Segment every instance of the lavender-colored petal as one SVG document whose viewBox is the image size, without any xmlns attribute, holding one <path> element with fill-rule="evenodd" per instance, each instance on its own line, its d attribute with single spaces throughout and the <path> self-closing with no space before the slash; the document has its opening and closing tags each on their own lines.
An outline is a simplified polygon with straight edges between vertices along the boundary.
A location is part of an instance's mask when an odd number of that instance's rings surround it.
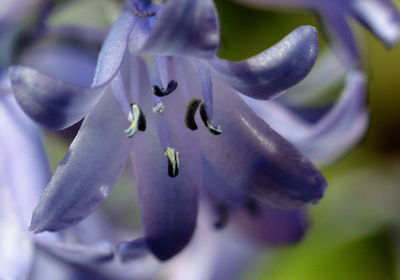
<svg viewBox="0 0 400 280">
<path fill-rule="evenodd" d="M 99 55 L 98 62 L 94 79 L 93 86 L 98 86 L 106 83 L 112 79 L 121 67 L 123 59 L 125 55 L 128 45 L 128 40 L 136 21 L 133 15 L 128 11 L 124 11 L 113 26 L 104 43 L 101 50 Z"/>
<path fill-rule="evenodd" d="M 364 134 L 367 127 L 369 118 L 366 106 L 365 97 L 365 90 L 366 80 L 365 75 L 355 70 L 350 72 L 347 76 L 346 84 L 340 98 L 334 106 L 319 120 L 314 124 L 309 124 L 288 109 L 277 103 L 269 102 L 258 102 L 245 97 L 245 100 L 262 119 L 267 122 L 277 131 L 287 139 L 315 163 L 319 165 L 325 165 L 335 160 L 351 149 L 361 138 Z"/>
<path fill-rule="evenodd" d="M 34 120 L 49 129 L 63 129 L 70 126 L 82 119 L 93 106 L 97 103 L 105 88 L 104 86 L 93 88 L 87 88 L 75 86 L 47 76 L 33 69 L 21 66 L 15 66 L 10 69 L 9 73 L 12 81 L 14 94 L 19 104 L 26 114 Z"/>
<path fill-rule="evenodd" d="M 308 225 L 308 221 L 305 209 L 297 209 L 288 211 L 269 207 L 258 202 L 255 207 L 258 208 L 247 211 L 246 209 L 236 213 L 232 220 L 234 220 L 239 229 L 243 231 L 246 236 L 251 238 L 258 243 L 265 245 L 278 246 L 296 243 L 303 237 Z"/>
<path fill-rule="evenodd" d="M 19 215 L 12 192 L 12 187 L 9 180 L 7 180 L 7 173 L 8 171 L 6 167 L 8 163 L 3 153 L 3 141 L 0 141 L 2 154 L 0 160 L 0 177 L 1 181 L 0 186 L 0 258 L 0 279 L 25 279 L 29 273 L 32 264 L 34 248 L 29 236 L 24 230 Z M 0 104 L 0 116 L 2 116 L 3 110 Z"/>
<path fill-rule="evenodd" d="M 205 194 L 214 206 L 220 204 L 222 204 L 231 207 L 236 207 L 240 205 L 247 199 L 247 195 L 237 190 L 232 187 L 216 172 L 214 168 L 207 160 L 203 158 L 202 163 L 203 176 L 202 183 L 203 181 L 202 189 Z"/>
<path fill-rule="evenodd" d="M 193 148 L 193 135 L 184 125 L 184 121 L 179 121 L 180 116 L 184 116 L 185 106 L 184 97 L 185 91 L 180 86 L 167 98 L 163 99 L 165 106 L 164 116 L 154 115 L 152 111 L 153 98 L 149 91 L 151 87 L 147 77 L 138 76 L 136 79 L 141 81 L 145 86 L 141 92 L 140 99 L 136 100 L 141 106 L 146 117 L 147 127 L 145 132 L 136 134 L 133 139 L 132 157 L 138 192 L 138 200 L 145 241 L 150 251 L 160 260 L 167 260 L 182 250 L 191 238 L 195 228 L 198 205 L 198 192 L 201 182 L 201 169 L 200 154 L 198 150 Z M 168 175 L 168 168 L 167 159 L 164 155 L 165 142 L 162 142 L 165 138 L 169 138 L 171 147 L 176 149 L 179 153 L 179 174 L 173 178 Z M 170 78 L 176 80 L 180 83 L 182 77 L 177 76 L 174 72 L 170 72 Z M 163 130 L 168 131 L 168 137 Z"/>
<path fill-rule="evenodd" d="M 37 126 L 21 111 L 12 95 L 4 96 L 0 95 L 0 120 L 2 131 L 0 131 L 1 146 L 2 150 L 0 160 L 2 184 L 0 190 L 4 192 L 0 197 L 6 200 L 1 205 L 9 208 L 0 212 L 7 213 L 3 218 L 11 218 L 6 222 L 1 218 L 0 227 L 5 226 L 1 231 L 0 244 L 3 240 L 20 260 L 19 270 L 23 273 L 24 267 L 32 256 L 31 237 L 27 230 L 34 206 L 39 199 L 40 194 L 50 178 L 49 169 Z M 104 242 L 89 245 L 67 242 L 64 237 L 57 234 L 44 233 L 34 237 L 35 241 L 62 259 L 77 263 L 91 263 L 112 258 L 113 252 L 111 245 Z M 14 260 L 7 251 L 1 250 L 3 255 L 9 260 Z M 15 238 L 17 247 L 10 246 Z"/>
<path fill-rule="evenodd" d="M 24 227 L 28 212 L 28 206 L 20 203 L 15 194 L 19 193 L 22 183 L 35 189 L 42 178 L 42 174 L 47 172 L 45 169 L 41 169 L 40 160 L 40 150 L 42 148 L 38 134 L 32 123 L 19 109 L 12 95 L 6 95 L 0 92 L 0 234 L 0 279 L 25 279 L 29 273 L 33 261 L 34 248 L 30 238 Z M 26 188 L 26 193 L 20 193 L 26 200 L 20 198 L 29 204 L 34 197 L 30 196 L 30 188 Z M 26 118 L 28 123 L 23 123 Z"/>
<path fill-rule="evenodd" d="M 127 40 L 134 24 L 133 16 L 126 12 L 124 12 L 113 27 L 104 44 L 100 53 L 92 88 L 81 87 L 58 80 L 29 68 L 20 66 L 12 67 L 9 72 L 12 82 L 15 95 L 18 102 L 27 115 L 39 123 L 50 129 L 62 129 L 72 125 L 82 119 L 87 113 L 98 101 L 105 90 L 109 83 L 119 70 L 127 47 Z"/>
<path fill-rule="evenodd" d="M 43 248 L 47 251 L 65 261 L 80 264 L 92 264 L 99 263 L 111 260 L 114 256 L 113 250 L 113 246 L 111 243 L 104 241 L 99 242 L 88 245 L 89 244 L 82 244 L 75 242 L 69 242 L 62 237 L 58 237 L 53 233 L 43 233 L 35 236 L 35 241 Z"/>
<path fill-rule="evenodd" d="M 351 14 L 364 25 L 378 38 L 384 42 L 387 46 L 392 47 L 398 43 L 400 36 L 400 15 L 397 7 L 393 4 L 391 0 L 354 0 L 349 4 L 351 7 Z"/>
<path fill-rule="evenodd" d="M 52 43 L 41 43 L 25 50 L 18 60 L 18 64 L 35 69 L 43 73 L 71 84 L 83 87 L 88 87 L 91 85 L 97 61 L 96 53 L 81 46 Z"/>
<path fill-rule="evenodd" d="M 320 102 L 322 97 L 334 86 L 339 85 L 347 73 L 348 69 L 337 56 L 335 56 L 330 50 L 326 50 L 321 53 L 315 65 L 308 76 L 297 85 L 289 89 L 281 96 L 276 101 L 298 107 Z M 246 100 L 251 100 L 247 98 Z"/>
<path fill-rule="evenodd" d="M 69 150 L 57 169 L 34 211 L 30 229 L 36 233 L 44 231 L 57 231 L 78 223 L 87 216 L 108 197 L 119 176 L 121 171 L 127 160 L 129 147 L 129 140 L 123 132 L 128 124 L 111 92 L 107 92 L 92 111 L 85 119 L 77 136 L 71 145 Z"/>
<path fill-rule="evenodd" d="M 341 7 L 332 6 L 328 6 L 327 8 L 320 11 L 321 16 L 323 19 L 322 23 L 331 41 L 332 47 L 333 50 L 336 54 L 348 67 L 352 67 L 358 63 L 360 56 L 355 36 L 357 35 L 352 32 L 351 28 L 348 21 L 345 16 L 346 10 Z"/>
<path fill-rule="evenodd" d="M 245 192 L 249 195 L 271 205 L 285 208 L 298 207 L 310 202 L 316 202 L 322 197 L 326 184 L 325 180 L 312 163 L 283 138 L 272 129 L 247 106 L 234 91 L 220 81 L 214 78 L 213 82 L 215 91 L 214 117 L 224 129 L 224 133 L 215 137 L 203 128 L 198 142 L 204 155 L 222 178 L 235 188 Z"/>
<path fill-rule="evenodd" d="M 316 29 L 310 26 L 302 26 L 293 31 L 280 42 L 256 56 L 240 62 L 232 62 L 215 57 L 209 61 L 210 64 L 220 78 L 229 84 L 238 91 L 248 96 L 259 99 L 269 99 L 274 97 L 283 91 L 293 86 L 302 80 L 309 72 L 314 64 L 318 54 L 318 35 Z"/>
<path fill-rule="evenodd" d="M 139 21 L 133 32 L 130 42 L 130 48 L 133 52 L 138 53 L 161 55 L 184 55 L 205 58 L 210 58 L 214 56 L 219 43 L 219 26 L 215 7 L 212 0 L 176 0 L 167 2 L 159 8 L 159 13 L 153 18 Z M 155 20 L 154 26 L 150 29 L 151 20 Z"/>
</svg>

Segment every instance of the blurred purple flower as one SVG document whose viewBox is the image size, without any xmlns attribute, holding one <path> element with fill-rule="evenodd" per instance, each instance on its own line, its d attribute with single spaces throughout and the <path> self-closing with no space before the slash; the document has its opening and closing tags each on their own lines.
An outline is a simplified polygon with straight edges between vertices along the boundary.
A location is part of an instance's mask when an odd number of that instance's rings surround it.
<svg viewBox="0 0 400 280">
<path fill-rule="evenodd" d="M 5 279 L 24 279 L 29 273 L 35 251 L 34 242 L 54 255 L 72 263 L 83 264 L 92 264 L 112 259 L 113 255 L 112 245 L 105 242 L 98 242 L 91 245 L 71 241 L 71 237 L 78 238 L 76 230 L 72 229 L 67 232 L 59 233 L 46 233 L 33 236 L 27 229 L 32 210 L 39 197 L 44 185 L 48 182 L 50 176 L 46 158 L 37 127 L 21 110 L 16 103 L 9 87 L 3 77 L 0 95 L 0 140 L 1 144 L 0 163 L 0 194 L 1 204 L 0 229 L 1 233 L 0 238 L 1 261 L 0 276 Z"/>
<path fill-rule="evenodd" d="M 341 59 L 344 64 L 348 66 L 357 66 L 360 61 L 359 47 L 356 41 L 356 35 L 351 25 L 351 18 L 355 19 L 369 30 L 387 46 L 392 47 L 396 45 L 399 41 L 400 35 L 400 15 L 396 6 L 391 0 L 238 0 L 239 2 L 257 5 L 267 7 L 281 7 L 293 9 L 306 9 L 315 12 L 319 17 L 322 24 L 325 28 L 334 50 Z"/>
<path fill-rule="evenodd" d="M 16 99 L 24 111 L 34 120 L 50 129 L 63 129 L 85 118 L 80 130 L 43 194 L 34 212 L 30 229 L 37 233 L 44 231 L 58 231 L 79 223 L 103 202 L 109 195 L 129 157 L 132 159 L 138 191 L 138 200 L 144 234 L 144 238 L 121 244 L 119 250 L 122 257 L 128 259 L 148 248 L 158 259 L 167 260 L 180 251 L 189 241 L 194 231 L 198 209 L 198 198 L 201 185 L 210 185 L 210 196 L 225 192 L 212 177 L 216 176 L 225 182 L 232 196 L 246 196 L 275 207 L 292 208 L 318 201 L 322 196 L 326 182 L 311 162 L 271 128 L 242 101 L 237 92 L 252 98 L 268 100 L 302 80 L 308 74 L 316 59 L 318 47 L 318 38 L 315 29 L 309 26 L 298 28 L 273 47 L 252 58 L 239 62 L 226 61 L 215 56 L 219 41 L 219 29 L 215 8 L 211 0 L 176 0 L 158 4 L 147 1 L 129 1 L 126 8 L 112 28 L 101 50 L 92 87 L 79 86 L 55 79 L 61 77 L 55 72 L 48 76 L 28 67 L 17 66 L 10 69 L 10 75 Z M 197 128 L 194 99 L 203 100 L 200 107 L 204 127 Z M 237 203 L 234 197 L 226 203 Z"/>
</svg>

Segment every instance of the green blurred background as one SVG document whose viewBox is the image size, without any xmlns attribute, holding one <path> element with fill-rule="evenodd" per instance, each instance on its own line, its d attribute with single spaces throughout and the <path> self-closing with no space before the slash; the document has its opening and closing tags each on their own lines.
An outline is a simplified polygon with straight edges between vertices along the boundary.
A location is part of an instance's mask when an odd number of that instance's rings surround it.
<svg viewBox="0 0 400 280">
<path fill-rule="evenodd" d="M 366 67 L 369 79 L 368 90 L 371 118 L 370 127 L 367 135 L 357 148 L 338 162 L 322 171 L 330 183 L 325 196 L 318 205 L 311 208 L 312 221 L 310 230 L 301 244 L 282 249 L 267 250 L 249 270 L 245 279 L 258 280 L 264 279 L 273 280 L 368 279 L 400 279 L 400 211 L 400 79 L 398 75 L 400 66 L 400 46 L 390 51 L 364 29 L 354 22 L 354 28 L 360 33 L 365 54 Z M 238 60 L 251 56 L 270 46 L 299 25 L 308 24 L 316 26 L 320 30 L 317 19 L 311 14 L 302 12 L 262 10 L 247 7 L 225 0 L 216 1 L 221 20 L 222 32 L 222 43 L 220 53 L 223 57 Z M 321 47 L 327 47 L 320 31 Z"/>
</svg>

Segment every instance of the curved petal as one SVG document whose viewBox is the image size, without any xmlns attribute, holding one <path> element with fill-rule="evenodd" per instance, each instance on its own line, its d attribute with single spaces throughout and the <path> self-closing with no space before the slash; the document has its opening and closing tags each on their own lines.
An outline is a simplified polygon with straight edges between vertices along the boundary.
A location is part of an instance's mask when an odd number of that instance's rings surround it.
<svg viewBox="0 0 400 280">
<path fill-rule="evenodd" d="M 48 43 L 45 42 L 31 47 L 24 51 L 22 55 L 18 59 L 18 64 L 35 69 L 40 72 L 49 74 L 53 77 L 64 81 L 71 84 L 83 87 L 88 87 L 91 85 L 96 65 L 97 57 L 95 52 L 81 46 L 78 47 L 72 44 Z"/>
<path fill-rule="evenodd" d="M 94 88 L 85 88 L 76 86 L 54 79 L 28 67 L 19 66 L 11 67 L 9 72 L 12 82 L 13 90 L 18 103 L 27 115 L 40 124 L 49 129 L 63 129 L 70 126 L 82 119 L 93 106 L 97 103 L 105 88 L 105 86 Z"/>
<path fill-rule="evenodd" d="M 214 98 L 215 104 L 214 117 L 221 125 L 224 132 L 220 135 L 216 136 L 203 129 L 198 139 L 203 154 L 214 167 L 220 176 L 236 189 L 246 192 L 250 196 L 263 201 L 271 205 L 286 208 L 297 207 L 310 202 L 316 202 L 322 197 L 326 184 L 325 180 L 311 162 L 301 154 L 289 143 L 272 129 L 248 107 L 232 89 L 214 78 L 213 82 L 215 90 Z M 192 92 L 197 92 L 194 87 Z"/>
<path fill-rule="evenodd" d="M 185 107 L 183 101 L 185 92 L 179 85 L 174 93 L 163 100 L 165 107 L 165 112 L 163 116 L 154 115 L 152 111 L 153 97 L 149 94 L 141 94 L 139 102 L 146 117 L 147 127 L 145 132 L 136 134 L 133 140 L 132 157 L 138 192 L 138 199 L 145 240 L 150 251 L 160 260 L 167 260 L 182 250 L 191 238 L 195 227 L 198 208 L 198 190 L 201 184 L 200 153 L 191 144 L 193 140 L 189 130 L 184 126 L 184 122 L 177 121 L 177 117 L 184 114 Z M 163 149 L 164 144 L 161 139 L 166 138 L 162 129 L 167 130 L 170 143 L 179 153 L 179 174 L 173 178 L 168 176 L 168 165 Z M 150 91 L 151 87 L 147 77 L 138 77 L 148 85 L 142 92 Z M 174 73 L 170 73 L 172 79 L 181 80 Z"/>
<path fill-rule="evenodd" d="M 322 19 L 322 23 L 324 28 L 327 33 L 327 37 L 331 40 L 332 49 L 345 65 L 349 67 L 353 67 L 359 63 L 360 55 L 356 39 L 357 34 L 352 31 L 348 21 L 346 18 L 346 9 L 341 7 L 342 6 L 337 7 L 336 5 L 331 5 L 319 11 Z"/>
<path fill-rule="evenodd" d="M 325 165 L 335 160 L 340 157 L 354 146 L 363 136 L 367 128 L 369 118 L 366 106 L 365 96 L 366 76 L 360 72 L 355 70 L 348 73 L 345 87 L 340 98 L 334 106 L 319 120 L 314 124 L 311 125 L 305 122 L 293 112 L 277 103 L 269 102 L 256 102 L 248 98 L 243 98 L 262 119 L 267 122 L 277 131 L 287 139 L 315 163 L 319 165 Z"/>
<path fill-rule="evenodd" d="M 120 17 L 116 24 L 113 27 L 104 44 L 100 53 L 92 88 L 88 88 L 80 87 L 60 81 L 29 68 L 20 66 L 12 67 L 9 72 L 13 87 L 14 93 L 18 102 L 27 115 L 39 123 L 50 129 L 62 129 L 72 125 L 82 119 L 87 113 L 98 101 L 109 83 L 119 70 L 127 47 L 127 40 L 134 24 L 133 16 L 129 13 L 125 12 Z"/>
<path fill-rule="evenodd" d="M 274 97 L 283 91 L 293 86 L 302 80 L 310 71 L 316 60 L 318 53 L 318 35 L 316 29 L 310 26 L 302 26 L 293 31 L 281 41 L 272 47 L 257 55 L 241 62 L 232 62 L 215 57 L 209 61 L 210 64 L 220 78 L 229 84 L 235 89 L 241 93 L 254 98 L 261 99 L 269 99 Z"/>
<path fill-rule="evenodd" d="M 7 199 L 1 205 L 9 208 L 0 212 L 7 214 L 3 217 L 13 218 L 5 223 L 0 217 L 0 227 L 6 226 L 2 231 L 0 242 L 5 241 L 8 249 L 13 250 L 19 260 L 20 265 L 17 269 L 23 272 L 24 263 L 32 256 L 31 239 L 26 229 L 29 223 L 34 205 L 39 199 L 40 193 L 50 178 L 49 169 L 46 157 L 37 127 L 21 110 L 18 106 L 12 95 L 4 97 L 0 95 L 0 105 L 1 127 L 0 136 L 2 150 L 0 159 L 1 167 L 6 173 L 1 172 L 1 182 L 0 191 L 7 192 L 0 196 L 1 199 Z M 34 237 L 35 241 L 62 259 L 77 263 L 91 263 L 112 258 L 113 254 L 112 246 L 104 242 L 88 245 L 67 242 L 64 237 L 57 234 L 46 233 Z M 2 250 L 2 256 L 6 256 L 10 260 L 14 259 L 7 254 L 8 250 Z M 15 237 L 18 249 L 10 245 Z"/>
<path fill-rule="evenodd" d="M 99 263 L 111 260 L 114 257 L 113 246 L 110 242 L 103 241 L 91 244 L 81 244 L 74 242 L 74 243 L 66 241 L 64 238 L 56 237 L 56 234 L 52 233 L 43 233 L 35 236 L 35 241 L 49 252 L 65 261 L 80 264 L 90 264 Z"/>
<path fill-rule="evenodd" d="M 168 1 L 159 8 L 159 12 L 155 17 L 156 22 L 152 28 L 150 27 L 152 19 L 139 21 L 135 28 L 130 40 L 130 48 L 134 53 L 161 55 L 180 55 L 210 58 L 214 56 L 219 43 L 219 25 L 215 7 L 212 0 L 177 0 L 173 1 Z"/>
<path fill-rule="evenodd" d="M 352 0 L 351 3 L 351 12 L 355 18 L 359 20 L 364 25 L 378 38 L 386 44 L 387 46 L 392 47 L 396 45 L 400 38 L 400 15 L 396 6 L 389 0 Z"/>
<path fill-rule="evenodd" d="M 289 89 L 275 101 L 281 102 L 295 106 L 304 106 L 308 104 L 314 104 L 321 100 L 321 97 L 325 96 L 334 85 L 339 85 L 349 70 L 334 53 L 326 49 L 320 55 L 315 65 L 308 76 L 297 85 Z"/>
<path fill-rule="evenodd" d="M 57 231 L 78 223 L 87 216 L 108 197 L 121 172 L 127 160 L 129 147 L 129 140 L 124 133 L 124 129 L 129 126 L 111 92 L 107 92 L 92 111 L 85 119 L 79 132 L 42 195 L 38 205 L 34 211 L 30 229 L 36 233 L 44 231 Z"/>
<path fill-rule="evenodd" d="M 258 209 L 252 209 L 251 212 L 243 210 L 239 212 L 237 212 L 233 219 L 240 230 L 241 230 L 249 237 L 253 238 L 253 240 L 264 245 L 277 246 L 292 244 L 299 242 L 305 233 L 308 225 L 308 221 L 305 209 L 290 210 L 290 211 L 272 208 L 257 202 L 256 207 Z"/>
</svg>

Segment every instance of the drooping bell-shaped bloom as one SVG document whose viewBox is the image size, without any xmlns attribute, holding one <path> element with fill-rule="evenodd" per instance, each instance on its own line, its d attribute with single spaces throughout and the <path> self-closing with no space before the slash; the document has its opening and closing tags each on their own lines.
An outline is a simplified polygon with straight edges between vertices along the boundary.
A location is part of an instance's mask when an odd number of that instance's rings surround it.
<svg viewBox="0 0 400 280">
<path fill-rule="evenodd" d="M 203 174 L 203 161 L 207 162 L 235 193 L 242 193 L 251 198 L 274 207 L 291 208 L 319 201 L 327 183 L 311 162 L 292 145 L 277 133 L 240 98 L 238 93 L 261 100 L 271 99 L 301 81 L 309 72 L 315 61 L 318 50 L 318 38 L 315 28 L 308 26 L 299 27 L 274 46 L 256 56 L 240 62 L 226 61 L 215 56 L 219 41 L 219 28 L 214 4 L 209 0 L 176 0 L 163 3 L 147 1 L 127 1 L 125 9 L 111 30 L 101 50 L 92 87 L 77 86 L 27 67 L 18 66 L 11 68 L 10 75 L 16 99 L 27 115 L 49 129 L 63 129 L 85 118 L 79 132 L 53 176 L 34 212 L 30 229 L 36 232 L 62 230 L 82 221 L 108 197 L 129 157 L 132 161 L 138 190 L 138 200 L 144 237 L 118 246 L 122 257 L 135 255 L 140 249 L 149 250 L 161 260 L 170 259 L 188 243 L 195 229 L 199 192 L 209 173 Z M 213 192 L 219 193 L 219 186 L 215 183 Z"/>
<path fill-rule="evenodd" d="M 0 279 L 41 279 L 51 277 L 55 279 L 87 279 L 88 277 L 96 279 L 127 279 L 126 273 L 140 277 L 151 275 L 157 266 L 155 261 L 143 258 L 139 263 L 140 267 L 133 265 L 122 267 L 114 257 L 114 245 L 103 236 L 109 238 L 119 234 L 115 228 L 112 233 L 104 234 L 110 225 L 106 224 L 98 213 L 81 224 L 65 231 L 58 233 L 43 233 L 35 235 L 28 231 L 29 222 L 35 205 L 39 200 L 39 196 L 50 179 L 50 173 L 38 126 L 27 117 L 17 104 L 11 90 L 11 84 L 7 74 L 3 73 L 0 84 L 0 152 L 0 198 L 1 202 L 0 228 L 2 233 L 0 237 Z M 51 72 L 58 77 L 76 84 L 86 85 L 90 83 L 91 76 L 95 69 L 96 57 L 84 47 L 51 42 L 34 44 L 19 55 L 18 60 L 25 65 L 38 67 L 43 71 Z"/>
<path fill-rule="evenodd" d="M 341 59 L 344 64 L 351 66 L 357 65 L 360 61 L 360 56 L 359 47 L 357 44 L 357 36 L 351 25 L 351 20 L 355 19 L 370 31 L 388 47 L 393 47 L 399 42 L 400 36 L 400 14 L 396 6 L 392 0 L 238 0 L 239 2 L 253 4 L 257 6 L 272 7 L 281 7 L 293 9 L 303 9 L 315 12 L 318 16 L 326 30 L 329 38 L 332 42 L 334 49 Z"/>
</svg>

